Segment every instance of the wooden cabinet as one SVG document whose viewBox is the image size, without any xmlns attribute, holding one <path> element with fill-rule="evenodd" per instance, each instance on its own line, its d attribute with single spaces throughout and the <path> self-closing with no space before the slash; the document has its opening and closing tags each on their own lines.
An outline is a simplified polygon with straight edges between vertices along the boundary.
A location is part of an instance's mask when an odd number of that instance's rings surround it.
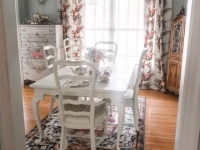
<svg viewBox="0 0 200 150">
<path fill-rule="evenodd" d="M 170 40 L 170 44 L 168 62 L 168 67 L 167 76 L 166 89 L 170 91 L 174 92 L 177 94 L 179 93 L 180 81 L 181 75 L 182 57 L 184 42 L 185 23 L 185 16 L 181 15 L 180 15 L 176 17 L 174 21 L 172 21 L 171 33 Z"/>
</svg>

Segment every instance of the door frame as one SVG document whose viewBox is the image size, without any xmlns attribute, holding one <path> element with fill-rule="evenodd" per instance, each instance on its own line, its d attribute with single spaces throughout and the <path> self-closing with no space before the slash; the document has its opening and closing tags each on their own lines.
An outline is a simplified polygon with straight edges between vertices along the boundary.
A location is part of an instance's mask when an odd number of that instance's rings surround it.
<svg viewBox="0 0 200 150">
<path fill-rule="evenodd" d="M 1 94 L 0 103 L 0 129 L 1 149 L 10 150 L 8 149 L 17 150 L 25 150 L 25 138 L 23 114 L 22 95 L 20 77 L 19 55 L 17 42 L 17 18 L 16 14 L 18 14 L 17 4 L 18 0 L 0 0 L 0 69 L 0 96 Z M 199 48 L 200 30 L 199 28 L 200 24 L 200 9 L 198 8 L 200 5 L 200 0 L 192 0 L 188 1 L 188 5 L 186 21 L 186 25 L 184 46 L 181 83 L 180 84 L 180 91 L 178 111 L 177 124 L 175 143 L 174 150 L 193 150 L 197 149 L 198 145 L 199 133 L 199 128 L 200 122 L 198 118 L 200 115 L 200 104 L 199 100 L 200 94 L 200 83 L 199 85 L 200 69 L 198 67 L 200 63 L 200 52 Z"/>
<path fill-rule="evenodd" d="M 25 132 L 23 112 L 22 95 L 22 91 L 20 74 L 19 57 L 18 45 L 17 36 L 17 22 L 18 14 L 16 16 L 17 0 L 0 0 L 0 140 L 1 146 L 0 144 L 0 149 L 5 150 L 26 150 L 25 141 Z"/>
<path fill-rule="evenodd" d="M 178 111 L 176 131 L 175 142 L 175 150 L 197 150 L 198 146 L 199 136 L 199 132 L 200 118 L 199 120 L 200 112 L 200 78 L 199 80 L 200 74 L 200 52 L 199 48 L 200 30 L 200 10 L 199 8 L 200 4 L 200 0 L 190 0 L 188 2 L 185 33 L 184 46 L 182 64 L 181 76 L 180 89 L 179 98 Z"/>
</svg>

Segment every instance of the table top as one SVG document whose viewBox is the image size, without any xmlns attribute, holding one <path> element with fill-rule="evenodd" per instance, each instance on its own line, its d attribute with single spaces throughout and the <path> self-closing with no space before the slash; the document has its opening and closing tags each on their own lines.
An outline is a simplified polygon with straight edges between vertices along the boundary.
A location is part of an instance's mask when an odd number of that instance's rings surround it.
<svg viewBox="0 0 200 150">
<path fill-rule="evenodd" d="M 110 77 L 109 76 L 109 81 L 106 83 L 101 83 L 97 78 L 96 82 L 95 87 L 95 92 L 108 92 L 113 93 L 111 92 L 118 93 L 125 93 L 128 88 L 130 81 L 132 78 L 135 63 L 116 62 L 114 66 L 112 68 L 112 73 Z M 53 73 L 41 79 L 30 85 L 30 87 L 34 88 L 35 89 L 57 89 L 54 77 L 54 75 Z M 69 67 L 65 67 L 59 70 L 59 75 L 61 72 L 61 74 L 69 71 Z"/>
</svg>

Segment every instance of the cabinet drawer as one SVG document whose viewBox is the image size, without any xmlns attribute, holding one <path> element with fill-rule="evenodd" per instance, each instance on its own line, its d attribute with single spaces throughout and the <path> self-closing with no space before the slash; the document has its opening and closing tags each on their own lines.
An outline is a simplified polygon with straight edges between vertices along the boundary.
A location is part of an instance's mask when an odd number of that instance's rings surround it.
<svg viewBox="0 0 200 150">
<path fill-rule="evenodd" d="M 32 34 L 36 35 L 41 34 L 55 34 L 55 27 L 20 27 L 20 33 L 23 34 Z"/>
<path fill-rule="evenodd" d="M 21 53 L 21 57 L 26 58 L 31 58 L 31 51 L 22 50 Z"/>
<path fill-rule="evenodd" d="M 56 46 L 56 43 L 52 42 L 53 43 L 45 42 L 22 42 L 21 45 L 22 48 L 28 48 L 32 47 L 41 46 L 51 45 Z"/>
<path fill-rule="evenodd" d="M 44 57 L 43 51 L 41 50 L 31 50 L 33 51 L 29 50 L 21 50 L 21 57 L 24 58 L 32 58 L 33 59 L 38 58 L 43 59 Z M 54 54 L 52 51 L 52 56 Z"/>
<path fill-rule="evenodd" d="M 32 69 L 23 69 L 23 75 L 25 81 L 27 79 L 31 80 L 35 80 L 35 81 L 42 78 L 46 76 L 47 74 L 46 70 L 42 70 Z"/>
<path fill-rule="evenodd" d="M 25 41 L 23 42 L 30 41 L 31 42 L 38 41 L 42 42 L 55 41 L 55 35 L 21 35 L 21 41 Z"/>
<path fill-rule="evenodd" d="M 36 59 L 26 58 L 22 58 L 22 67 L 25 69 L 34 69 L 45 70 L 45 63 L 44 59 Z"/>
</svg>

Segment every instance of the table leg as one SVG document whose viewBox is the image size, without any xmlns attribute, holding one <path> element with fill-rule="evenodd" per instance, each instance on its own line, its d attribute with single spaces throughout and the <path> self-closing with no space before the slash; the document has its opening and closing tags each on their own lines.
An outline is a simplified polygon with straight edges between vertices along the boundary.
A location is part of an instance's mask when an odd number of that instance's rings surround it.
<svg viewBox="0 0 200 150">
<path fill-rule="evenodd" d="M 124 123 L 125 108 L 123 104 L 124 103 L 118 103 L 120 104 L 116 104 L 116 105 L 118 112 L 118 126 L 117 141 L 117 150 L 120 150 L 119 144 L 122 131 Z"/>
<path fill-rule="evenodd" d="M 36 122 L 37 128 L 38 126 L 39 134 L 39 139 L 35 142 L 38 143 L 41 141 L 42 137 L 42 129 L 40 119 L 38 107 L 39 105 L 39 101 L 43 99 L 43 97 L 35 97 L 35 95 L 32 99 L 32 110 L 34 118 Z"/>
<path fill-rule="evenodd" d="M 49 121 L 52 115 L 53 107 L 53 106 L 56 99 L 56 96 L 52 96 L 51 94 L 50 100 L 50 104 L 49 111 L 48 119 Z"/>
</svg>

